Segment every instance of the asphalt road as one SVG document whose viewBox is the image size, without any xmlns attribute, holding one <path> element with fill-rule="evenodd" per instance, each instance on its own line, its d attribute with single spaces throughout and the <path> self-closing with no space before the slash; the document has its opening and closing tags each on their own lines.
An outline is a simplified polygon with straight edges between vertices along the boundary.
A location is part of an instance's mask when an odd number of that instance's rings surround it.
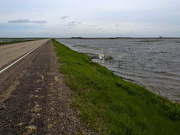
<svg viewBox="0 0 180 135">
<path fill-rule="evenodd" d="M 54 48 L 50 40 L 45 44 L 43 45 L 35 51 L 31 53 L 24 59 L 16 64 L 11 68 L 7 70 L 5 76 L 10 74 L 10 70 L 14 72 L 7 78 L 13 78 L 16 72 L 18 74 L 13 81 L 11 80 L 8 87 L 4 87 L 4 91 L 1 91 L 0 100 L 0 131 L 1 135 L 73 135 L 78 134 L 80 129 L 83 130 L 83 134 L 93 134 L 93 133 L 84 128 L 82 128 L 76 112 L 73 108 L 70 107 L 71 99 L 71 95 L 72 91 L 68 88 L 64 82 L 64 76 L 58 72 L 58 67 L 59 67 L 55 53 Z M 0 82 L 0 85 L 4 84 L 8 79 Z M 21 65 L 20 67 L 16 65 Z"/>
<path fill-rule="evenodd" d="M 4 67 L 20 57 L 25 54 L 29 51 L 35 48 L 40 46 L 48 41 L 50 39 L 42 39 L 44 40 L 39 40 L 26 42 L 22 42 L 13 44 L 3 45 L 0 46 L 0 68 L 1 70 L 3 66 Z"/>
</svg>

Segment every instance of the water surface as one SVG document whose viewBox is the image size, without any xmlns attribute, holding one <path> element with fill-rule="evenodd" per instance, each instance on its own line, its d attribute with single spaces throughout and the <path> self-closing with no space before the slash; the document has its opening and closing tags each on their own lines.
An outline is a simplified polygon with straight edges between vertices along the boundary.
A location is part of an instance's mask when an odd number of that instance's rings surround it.
<svg viewBox="0 0 180 135">
<path fill-rule="evenodd" d="M 180 39 L 56 39 L 60 42 L 64 44 L 74 50 L 85 53 L 102 54 L 106 57 L 110 56 L 114 59 L 109 61 L 94 59 L 93 61 L 97 62 L 105 66 L 116 74 L 123 78 L 123 79 L 140 85 L 145 87 L 149 90 L 155 93 L 166 97 L 172 101 L 176 102 L 180 102 Z"/>
</svg>

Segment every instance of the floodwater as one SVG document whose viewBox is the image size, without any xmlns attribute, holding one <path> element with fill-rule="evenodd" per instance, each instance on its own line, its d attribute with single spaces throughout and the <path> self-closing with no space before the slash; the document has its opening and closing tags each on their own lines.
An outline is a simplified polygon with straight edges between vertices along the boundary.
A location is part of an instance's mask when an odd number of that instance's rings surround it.
<svg viewBox="0 0 180 135">
<path fill-rule="evenodd" d="M 93 61 L 97 62 L 106 67 L 125 80 L 138 84 L 145 87 L 149 90 L 159 95 L 166 97 L 170 100 L 174 102 L 180 102 L 180 39 L 56 39 L 60 42 L 64 44 L 74 50 L 85 53 L 102 54 L 107 58 L 112 58 L 107 60 L 103 60 L 93 59 Z"/>
</svg>

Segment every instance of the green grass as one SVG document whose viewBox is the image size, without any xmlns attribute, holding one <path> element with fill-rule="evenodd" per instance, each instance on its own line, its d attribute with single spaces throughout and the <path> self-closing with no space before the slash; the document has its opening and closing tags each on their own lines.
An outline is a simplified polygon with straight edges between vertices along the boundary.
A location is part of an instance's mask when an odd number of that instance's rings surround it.
<svg viewBox="0 0 180 135">
<path fill-rule="evenodd" d="M 105 135 L 111 135 L 109 134 L 118 135 L 180 135 L 180 105 L 178 104 L 172 103 L 163 97 L 157 96 L 144 88 L 135 84 L 123 81 L 121 78 L 115 75 L 106 68 L 96 63 L 92 62 L 90 58 L 87 55 L 76 52 L 63 45 L 59 43 L 54 40 L 52 40 L 57 52 L 61 65 L 59 69 L 61 73 L 65 75 L 66 82 L 73 91 L 73 100 L 72 107 L 75 107 L 78 112 L 79 117 L 85 126 L 96 132 L 96 134 Z"/>
</svg>

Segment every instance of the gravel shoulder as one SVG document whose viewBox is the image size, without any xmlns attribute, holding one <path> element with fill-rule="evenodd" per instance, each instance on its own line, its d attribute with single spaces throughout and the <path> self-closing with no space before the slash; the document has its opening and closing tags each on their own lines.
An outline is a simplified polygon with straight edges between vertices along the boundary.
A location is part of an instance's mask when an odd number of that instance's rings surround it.
<svg viewBox="0 0 180 135">
<path fill-rule="evenodd" d="M 0 120 L 1 118 L 0 127 L 0 133 L 3 135 L 28 135 L 35 134 L 42 135 L 49 134 L 47 135 L 74 134 L 78 134 L 80 130 L 80 123 L 76 116 L 77 112 L 70 107 L 71 97 L 71 91 L 65 84 L 63 75 L 58 72 L 58 66 L 57 59 L 55 54 L 54 47 L 50 41 L 43 46 L 42 50 L 39 54 L 34 60 L 31 66 L 23 70 L 17 79 L 13 83 L 13 84 L 6 89 L 1 95 L 1 97 L 5 97 L 4 100 L 0 100 L 4 107 L 0 111 Z"/>
</svg>

